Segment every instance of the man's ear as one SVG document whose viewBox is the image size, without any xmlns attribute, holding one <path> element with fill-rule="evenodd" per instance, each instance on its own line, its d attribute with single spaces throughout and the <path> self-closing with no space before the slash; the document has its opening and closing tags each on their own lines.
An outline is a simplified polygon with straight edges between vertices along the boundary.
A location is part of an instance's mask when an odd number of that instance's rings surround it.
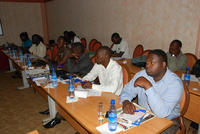
<svg viewBox="0 0 200 134">
<path fill-rule="evenodd" d="M 164 69 L 167 65 L 165 61 L 163 61 L 162 64 L 162 65 Z"/>
</svg>

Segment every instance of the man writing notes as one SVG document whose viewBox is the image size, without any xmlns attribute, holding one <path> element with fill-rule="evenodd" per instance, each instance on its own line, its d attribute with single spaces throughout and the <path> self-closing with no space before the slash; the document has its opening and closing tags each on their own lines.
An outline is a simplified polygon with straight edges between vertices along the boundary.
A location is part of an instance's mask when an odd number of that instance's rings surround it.
<svg viewBox="0 0 200 134">
<path fill-rule="evenodd" d="M 171 120 L 179 116 L 180 114 L 180 107 L 179 103 L 182 96 L 183 88 L 184 88 L 182 82 L 178 76 L 170 71 L 167 67 L 167 56 L 165 52 L 159 49 L 155 49 L 157 50 L 152 50 L 147 57 L 146 64 L 146 69 L 141 71 L 137 73 L 134 77 L 124 88 L 120 96 L 120 101 L 123 105 L 123 109 L 124 113 L 130 114 L 134 114 L 135 107 L 131 102 L 132 99 L 138 95 L 138 104 L 143 107 L 150 110 L 158 116 L 158 117 L 163 118 L 167 118 Z M 179 127 L 178 121 L 174 121 L 174 125 L 164 132 L 168 132 L 172 133 L 176 132 Z"/>
<path fill-rule="evenodd" d="M 112 41 L 114 45 L 113 44 L 112 50 L 113 52 L 112 57 L 118 57 L 127 58 L 131 58 L 129 50 L 128 43 L 124 40 L 122 39 L 118 33 L 113 33 L 111 38 L 111 42 Z"/>
<path fill-rule="evenodd" d="M 92 70 L 82 79 L 86 82 L 82 84 L 83 89 L 84 88 L 90 88 L 98 90 L 105 92 L 111 92 L 117 95 L 119 95 L 120 94 L 123 87 L 123 76 L 121 67 L 117 62 L 112 60 L 111 57 L 111 52 L 110 48 L 106 46 L 102 46 L 97 50 L 96 59 L 96 63 L 93 67 Z M 100 84 L 101 85 L 95 84 L 93 84 L 89 82 L 95 80 L 98 76 Z"/>
</svg>

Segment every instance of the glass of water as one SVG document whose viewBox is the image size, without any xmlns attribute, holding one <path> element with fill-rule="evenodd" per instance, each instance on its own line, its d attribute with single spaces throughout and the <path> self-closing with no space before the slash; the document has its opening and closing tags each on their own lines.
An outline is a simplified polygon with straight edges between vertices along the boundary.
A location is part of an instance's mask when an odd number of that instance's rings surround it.
<svg viewBox="0 0 200 134">
<path fill-rule="evenodd" d="M 99 122 L 103 122 L 104 120 L 104 103 L 103 102 L 99 102 L 98 105 L 98 120 Z"/>
</svg>

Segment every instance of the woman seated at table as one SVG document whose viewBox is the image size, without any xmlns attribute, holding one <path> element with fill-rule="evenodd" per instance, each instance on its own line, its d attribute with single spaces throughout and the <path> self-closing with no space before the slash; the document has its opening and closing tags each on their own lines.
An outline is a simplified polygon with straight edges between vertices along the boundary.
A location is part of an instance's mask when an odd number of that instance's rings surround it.
<svg viewBox="0 0 200 134">
<path fill-rule="evenodd" d="M 22 48 L 24 53 L 27 53 L 29 48 L 32 46 L 32 41 L 30 40 L 27 32 L 24 32 L 20 33 L 20 38 L 22 42 Z"/>
</svg>

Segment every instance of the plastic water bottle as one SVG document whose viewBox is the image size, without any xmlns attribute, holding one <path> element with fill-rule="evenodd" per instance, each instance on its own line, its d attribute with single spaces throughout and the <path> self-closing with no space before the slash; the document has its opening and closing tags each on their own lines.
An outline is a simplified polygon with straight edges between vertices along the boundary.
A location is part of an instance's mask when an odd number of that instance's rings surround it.
<svg viewBox="0 0 200 134">
<path fill-rule="evenodd" d="M 112 98 L 110 107 L 109 112 L 108 123 L 108 127 L 110 131 L 115 131 L 117 128 L 117 114 L 115 106 L 115 100 L 113 99 Z"/>
<path fill-rule="evenodd" d="M 188 66 L 184 75 L 184 81 L 187 87 L 188 85 L 189 87 L 190 81 L 190 67 Z"/>
<path fill-rule="evenodd" d="M 10 48 L 8 48 L 9 55 L 10 55 L 11 57 L 12 53 Z"/>
<path fill-rule="evenodd" d="M 21 50 L 20 49 L 19 57 L 21 62 L 23 62 L 23 54 Z"/>
<path fill-rule="evenodd" d="M 16 58 L 16 53 L 14 49 L 13 48 L 12 55 L 15 60 Z"/>
<path fill-rule="evenodd" d="M 27 59 L 27 64 L 28 68 L 31 68 L 32 66 L 32 64 L 29 56 Z"/>
<path fill-rule="evenodd" d="M 68 87 L 69 95 L 70 98 L 74 98 L 75 97 L 74 90 L 75 89 L 74 80 L 72 77 L 72 75 L 70 75 L 69 78 L 69 83 Z"/>
<path fill-rule="evenodd" d="M 57 81 L 57 77 L 56 72 L 54 68 L 52 68 L 52 78 L 51 76 L 52 83 L 52 87 L 55 88 L 58 86 Z"/>
</svg>

